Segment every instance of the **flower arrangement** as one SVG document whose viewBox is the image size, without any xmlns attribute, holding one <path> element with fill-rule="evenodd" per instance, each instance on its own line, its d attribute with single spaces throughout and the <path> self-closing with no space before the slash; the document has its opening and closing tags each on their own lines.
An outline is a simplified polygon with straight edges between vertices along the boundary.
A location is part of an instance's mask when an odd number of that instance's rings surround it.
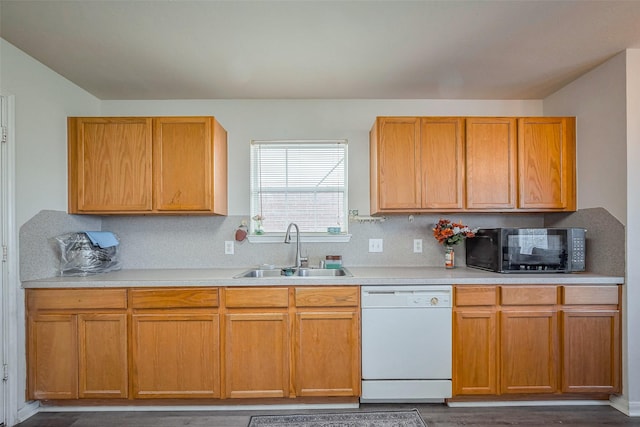
<svg viewBox="0 0 640 427">
<path fill-rule="evenodd" d="M 451 246 L 457 244 L 466 238 L 475 236 L 475 231 L 478 229 L 473 229 L 461 223 L 456 223 L 446 219 L 440 219 L 433 229 L 433 234 L 438 242 L 447 246 Z"/>
<path fill-rule="evenodd" d="M 254 230 L 254 234 L 260 235 L 264 234 L 263 225 L 264 216 L 258 214 L 252 217 L 252 219 L 256 222 L 256 226 Z"/>
</svg>

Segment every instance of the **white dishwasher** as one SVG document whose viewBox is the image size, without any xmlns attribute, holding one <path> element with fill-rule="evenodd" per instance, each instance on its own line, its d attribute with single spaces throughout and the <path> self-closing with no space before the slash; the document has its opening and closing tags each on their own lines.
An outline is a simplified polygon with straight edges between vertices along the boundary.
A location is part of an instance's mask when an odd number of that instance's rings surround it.
<svg viewBox="0 0 640 427">
<path fill-rule="evenodd" d="M 451 396 L 452 360 L 452 286 L 437 286 L 423 285 L 399 286 L 362 286 L 361 291 L 362 317 L 362 391 L 361 402 L 440 402 Z"/>
</svg>

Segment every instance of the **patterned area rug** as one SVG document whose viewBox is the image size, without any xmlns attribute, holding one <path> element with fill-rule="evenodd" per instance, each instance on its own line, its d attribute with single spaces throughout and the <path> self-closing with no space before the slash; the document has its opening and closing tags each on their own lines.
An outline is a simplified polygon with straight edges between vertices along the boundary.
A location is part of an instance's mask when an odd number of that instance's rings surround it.
<svg viewBox="0 0 640 427">
<path fill-rule="evenodd" d="M 354 412 L 337 413 L 329 414 L 325 413 L 292 415 L 268 415 L 252 416 L 248 427 L 365 427 L 427 427 L 416 409 L 407 411 Z"/>
</svg>

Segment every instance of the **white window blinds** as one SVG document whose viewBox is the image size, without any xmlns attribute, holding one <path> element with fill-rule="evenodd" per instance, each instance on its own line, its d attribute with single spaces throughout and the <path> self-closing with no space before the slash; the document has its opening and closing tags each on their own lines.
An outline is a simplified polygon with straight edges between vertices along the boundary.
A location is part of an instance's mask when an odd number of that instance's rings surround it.
<svg viewBox="0 0 640 427">
<path fill-rule="evenodd" d="M 265 233 L 284 232 L 290 222 L 296 222 L 302 233 L 327 233 L 330 227 L 340 227 L 340 233 L 347 233 L 347 140 L 313 141 L 296 140 L 292 141 L 251 141 L 251 217 L 259 215 L 263 218 L 262 225 Z M 255 233 L 256 221 L 252 221 L 251 231 Z"/>
</svg>

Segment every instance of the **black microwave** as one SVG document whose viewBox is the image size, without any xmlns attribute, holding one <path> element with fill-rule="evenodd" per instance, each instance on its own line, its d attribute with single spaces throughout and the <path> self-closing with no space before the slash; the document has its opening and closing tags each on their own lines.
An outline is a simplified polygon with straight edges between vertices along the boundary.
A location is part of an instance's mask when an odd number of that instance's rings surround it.
<svg viewBox="0 0 640 427">
<path fill-rule="evenodd" d="M 585 271 L 586 239 L 586 228 L 488 228 L 476 230 L 475 237 L 466 239 L 466 266 L 502 273 L 564 273 Z"/>
</svg>

